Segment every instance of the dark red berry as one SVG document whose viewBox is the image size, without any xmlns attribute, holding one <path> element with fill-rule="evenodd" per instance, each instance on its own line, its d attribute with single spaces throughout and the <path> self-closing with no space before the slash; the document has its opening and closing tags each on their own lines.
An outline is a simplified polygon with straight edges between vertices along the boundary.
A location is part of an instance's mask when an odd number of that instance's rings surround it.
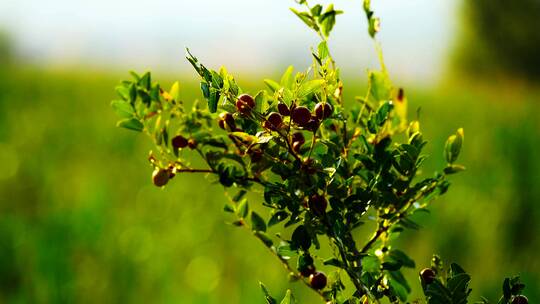
<svg viewBox="0 0 540 304">
<path fill-rule="evenodd" d="M 301 106 L 297 107 L 295 107 L 291 115 L 293 122 L 302 127 L 307 125 L 311 118 L 311 113 L 308 108 Z"/>
<path fill-rule="evenodd" d="M 236 123 L 235 122 L 234 118 L 232 114 L 228 112 L 222 112 L 219 117 L 223 120 L 228 124 L 232 125 Z"/>
<path fill-rule="evenodd" d="M 436 278 L 436 274 L 434 270 L 430 268 L 425 268 L 420 272 L 420 276 L 423 283 L 427 284 L 431 284 L 435 279 Z"/>
<path fill-rule="evenodd" d="M 253 97 L 248 94 L 243 94 L 239 96 L 238 99 L 247 104 L 249 107 L 254 108 L 255 106 L 255 102 L 253 98 Z"/>
<path fill-rule="evenodd" d="M 228 131 L 235 131 L 236 129 L 235 121 L 233 116 L 232 114 L 227 112 L 224 112 L 219 115 L 219 119 L 218 123 L 220 127 L 221 128 Z"/>
<path fill-rule="evenodd" d="M 316 116 L 312 116 L 312 117 L 304 127 L 306 129 L 310 131 L 316 131 L 319 127 L 320 123 Z"/>
<path fill-rule="evenodd" d="M 317 215 L 321 216 L 325 214 L 328 203 L 325 197 L 321 195 L 317 194 L 311 196 L 308 202 L 308 206 L 310 210 L 311 210 Z"/>
<path fill-rule="evenodd" d="M 176 149 L 185 148 L 188 144 L 188 140 L 184 137 L 180 135 L 176 136 L 171 140 L 171 143 L 174 149 Z"/>
<path fill-rule="evenodd" d="M 283 122 L 283 118 L 282 118 L 281 114 L 280 114 L 276 112 L 271 112 L 267 117 L 267 121 L 270 123 L 271 129 L 276 130 L 280 128 Z"/>
<path fill-rule="evenodd" d="M 242 95 L 238 97 L 238 99 L 236 103 L 237 110 L 241 113 L 245 114 L 249 114 L 254 107 L 255 107 L 255 103 L 254 98 L 247 94 L 242 94 Z"/>
<path fill-rule="evenodd" d="M 326 286 L 327 282 L 327 279 L 324 273 L 320 272 L 316 272 L 312 274 L 311 274 L 309 278 L 310 286 L 315 289 L 318 290 L 322 289 Z"/>
<path fill-rule="evenodd" d="M 220 128 L 225 130 L 226 128 L 225 121 L 221 120 L 218 120 L 218 125 Z"/>
<path fill-rule="evenodd" d="M 301 275 L 305 277 L 310 277 L 310 275 L 314 274 L 316 270 L 314 266 L 312 265 L 310 265 L 304 268 L 304 269 L 300 271 Z"/>
<path fill-rule="evenodd" d="M 528 298 L 526 296 L 522 295 L 517 295 L 519 296 L 515 296 L 512 301 L 512 304 L 528 304 Z"/>
<path fill-rule="evenodd" d="M 320 120 L 326 119 L 332 115 L 333 110 L 332 106 L 328 103 L 317 103 L 315 107 L 315 111 L 316 117 Z"/>
<path fill-rule="evenodd" d="M 189 138 L 188 143 L 189 148 L 193 150 L 194 149 L 197 147 L 197 143 L 194 139 L 190 139 Z"/>
<path fill-rule="evenodd" d="M 159 168 L 156 168 L 153 173 L 152 176 L 152 181 L 155 186 L 161 187 L 167 184 L 170 178 L 170 175 L 168 170 Z"/>
<path fill-rule="evenodd" d="M 274 130 L 275 130 L 275 129 L 271 123 L 269 121 L 265 120 L 262 124 L 262 125 L 265 129 Z"/>
<path fill-rule="evenodd" d="M 277 104 L 278 111 L 279 113 L 284 116 L 288 116 L 290 115 L 290 111 L 286 104 L 281 102 Z"/>
<path fill-rule="evenodd" d="M 301 148 L 303 144 L 304 143 L 298 142 L 293 142 L 292 147 L 293 151 L 297 153 L 299 153 Z"/>
<path fill-rule="evenodd" d="M 293 133 L 291 138 L 293 143 L 298 142 L 302 144 L 306 143 L 305 142 L 305 139 L 302 132 L 297 132 Z"/>
</svg>

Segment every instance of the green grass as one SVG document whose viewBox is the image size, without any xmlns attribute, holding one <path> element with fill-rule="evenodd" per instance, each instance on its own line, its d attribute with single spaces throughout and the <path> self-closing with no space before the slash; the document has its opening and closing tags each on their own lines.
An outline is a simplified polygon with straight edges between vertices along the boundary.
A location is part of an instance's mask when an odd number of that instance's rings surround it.
<svg viewBox="0 0 540 304">
<path fill-rule="evenodd" d="M 115 97 L 113 88 L 125 75 L 92 72 L 58 71 L 25 68 L 0 71 L 0 228 L 0 302 L 17 303 L 125 303 L 263 303 L 257 280 L 264 281 L 273 293 L 280 294 L 287 288 L 286 274 L 277 261 L 246 231 L 224 224 L 229 219 L 222 209 L 225 198 L 222 187 L 199 175 L 177 176 L 171 185 L 163 190 L 153 187 L 150 182 L 151 168 L 146 159 L 151 144 L 136 133 L 114 128 L 116 118 L 108 103 Z M 421 123 L 429 142 L 426 173 L 443 166 L 442 150 L 446 137 L 460 127 L 465 127 L 465 142 L 462 161 L 469 169 L 454 179 L 449 193 L 432 206 L 432 214 L 418 218 L 424 228 L 418 232 L 406 232 L 399 244 L 417 261 L 417 268 L 428 265 L 432 252 L 440 253 L 444 259 L 458 262 L 472 274 L 473 299 L 481 294 L 496 300 L 504 276 L 520 273 L 528 286 L 527 291 L 531 303 L 540 302 L 540 263 L 537 259 L 540 241 L 536 234 L 540 229 L 540 160 L 537 152 L 540 148 L 539 91 L 520 88 L 487 86 L 483 88 L 454 84 L 434 89 L 407 88 L 412 113 L 421 105 Z M 190 100 L 199 96 L 196 81 L 181 82 L 183 99 Z M 318 299 L 297 282 L 293 287 L 301 303 L 313 303 Z M 406 273 L 417 288 L 416 269 Z M 254 88 L 263 84 L 239 82 L 245 87 Z M 357 236 L 359 241 L 368 237 L 361 228 Z M 346 79 L 346 88 L 355 86 L 352 79 Z M 360 92 L 344 91 L 348 97 Z M 257 208 L 258 202 L 251 199 L 251 205 Z"/>
</svg>

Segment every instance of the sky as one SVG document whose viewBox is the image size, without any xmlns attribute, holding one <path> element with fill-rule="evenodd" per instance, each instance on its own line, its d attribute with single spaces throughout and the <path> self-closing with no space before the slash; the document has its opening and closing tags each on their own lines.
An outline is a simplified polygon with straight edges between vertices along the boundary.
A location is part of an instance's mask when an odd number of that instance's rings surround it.
<svg viewBox="0 0 540 304">
<path fill-rule="evenodd" d="M 119 69 L 147 69 L 183 72 L 189 68 L 184 56 L 186 46 L 210 67 L 226 66 L 230 72 L 239 71 L 257 74 L 263 71 L 284 70 L 290 63 L 303 70 L 311 61 L 309 48 L 318 44 L 318 37 L 287 9 L 299 6 L 291 0 L 115 0 L 0 0 L 0 29 L 7 31 L 13 40 L 18 54 L 28 61 L 44 65 L 77 65 Z M 456 30 L 458 1 L 442 0 L 372 0 L 373 9 L 382 21 L 382 29 L 378 37 L 383 49 L 387 66 L 396 77 L 407 80 L 413 79 L 422 82 L 433 82 L 444 67 Z M 344 10 L 345 14 L 339 16 L 329 42 L 333 55 L 346 73 L 364 73 L 366 68 L 376 66 L 376 56 L 373 43 L 367 35 L 365 18 L 360 0 L 334 0 L 335 8 Z M 331 3 L 325 0 L 313 1 L 309 3 Z"/>
</svg>

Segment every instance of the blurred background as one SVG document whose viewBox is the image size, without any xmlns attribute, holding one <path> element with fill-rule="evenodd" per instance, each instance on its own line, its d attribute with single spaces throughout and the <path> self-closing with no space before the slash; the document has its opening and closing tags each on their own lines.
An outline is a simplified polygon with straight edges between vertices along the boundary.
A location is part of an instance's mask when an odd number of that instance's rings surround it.
<svg viewBox="0 0 540 304">
<path fill-rule="evenodd" d="M 263 303 L 257 280 L 263 281 L 275 295 L 283 294 L 288 285 L 285 271 L 264 248 L 244 231 L 224 224 L 229 218 L 221 209 L 226 198 L 221 186 L 211 184 L 201 175 L 178 176 L 169 187 L 159 190 L 150 184 L 151 169 L 146 158 L 151 143 L 136 134 L 115 127 L 116 118 L 109 105 L 116 84 L 128 77 L 127 70 L 150 71 L 167 86 L 180 79 L 183 100 L 190 101 L 200 97 L 197 77 L 183 57 L 186 45 L 209 67 L 227 66 L 243 88 L 253 91 L 264 86 L 262 78 L 277 77 L 291 63 L 301 70 L 311 63 L 309 47 L 317 44 L 317 39 L 288 9 L 294 1 L 246 0 L 67 1 L 5 0 L 0 2 L 0 303 Z M 419 232 L 406 232 L 398 244 L 416 260 L 418 268 L 428 265 L 432 253 L 439 253 L 445 260 L 459 262 L 472 275 L 473 301 L 483 295 L 497 302 L 503 277 L 520 273 L 527 286 L 530 303 L 540 303 L 540 206 L 540 55 L 540 2 L 533 0 L 509 2 L 501 0 L 445 1 L 413 0 L 406 1 L 372 0 L 376 14 L 383 19 L 379 37 L 394 84 L 406 87 L 412 112 L 421 106 L 421 122 L 429 142 L 425 175 L 443 166 L 442 152 L 445 138 L 459 127 L 465 127 L 465 144 L 461 161 L 469 169 L 452 179 L 451 191 L 433 205 L 431 214 L 417 219 L 425 227 Z M 350 100 L 365 88 L 365 69 L 377 66 L 374 46 L 368 37 L 360 1 L 335 1 L 336 7 L 347 12 L 339 17 L 329 44 L 343 72 L 346 96 Z M 318 300 L 298 282 L 292 285 L 300 303 L 312 303 Z M 405 272 L 417 289 L 416 269 Z M 360 241 L 369 237 L 361 230 L 356 237 Z M 421 295 L 416 288 L 410 300 Z"/>
</svg>

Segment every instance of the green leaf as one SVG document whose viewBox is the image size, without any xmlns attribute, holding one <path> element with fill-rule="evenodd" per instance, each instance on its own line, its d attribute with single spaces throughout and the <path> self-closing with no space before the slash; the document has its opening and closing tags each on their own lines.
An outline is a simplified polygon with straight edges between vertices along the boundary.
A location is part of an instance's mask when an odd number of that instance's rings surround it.
<svg viewBox="0 0 540 304">
<path fill-rule="evenodd" d="M 324 60 L 329 54 L 329 50 L 326 41 L 322 41 L 318 46 L 318 57 L 322 60 Z"/>
<path fill-rule="evenodd" d="M 266 96 L 266 91 L 261 90 L 256 94 L 254 98 L 255 102 L 255 111 L 261 113 L 266 113 L 266 112 L 268 109 L 268 104 Z"/>
<path fill-rule="evenodd" d="M 464 136 L 464 133 L 462 128 L 458 129 L 458 130 L 455 135 L 451 135 L 446 142 L 445 147 L 445 155 L 446 161 L 450 164 L 454 163 L 457 159 L 461 150 L 462 145 Z"/>
<path fill-rule="evenodd" d="M 270 294 L 265 285 L 261 282 L 259 282 L 260 286 L 261 289 L 265 297 L 266 303 L 269 304 L 277 304 L 277 302 Z"/>
<path fill-rule="evenodd" d="M 295 230 L 292 235 L 291 240 L 291 248 L 297 250 L 295 249 L 299 249 L 308 250 L 311 245 L 311 238 L 307 230 L 303 225 L 299 225 Z"/>
<path fill-rule="evenodd" d="M 249 208 L 248 203 L 246 199 L 242 199 L 244 200 L 241 200 L 237 207 L 237 215 L 241 218 L 246 218 L 248 214 L 249 210 Z"/>
<path fill-rule="evenodd" d="M 134 109 L 130 103 L 126 101 L 122 100 L 112 100 L 111 105 L 117 114 L 119 116 L 123 118 L 130 118 L 134 116 L 135 114 Z"/>
<path fill-rule="evenodd" d="M 318 21 L 320 25 L 324 36 L 328 37 L 335 24 L 336 16 L 343 13 L 342 11 L 338 11 L 334 10 L 333 4 L 330 4 L 325 11 L 318 19 Z"/>
<path fill-rule="evenodd" d="M 264 79 L 264 83 L 274 92 L 280 89 L 281 87 L 281 85 L 275 81 L 270 79 Z"/>
<path fill-rule="evenodd" d="M 210 95 L 208 99 L 208 106 L 209 110 L 211 113 L 215 113 L 217 110 L 218 103 L 220 96 L 219 91 L 215 90 L 216 89 L 211 89 L 210 91 Z"/>
<path fill-rule="evenodd" d="M 138 84 L 142 87 L 147 90 L 150 90 L 151 86 L 151 74 L 150 72 L 146 72 L 140 79 L 138 82 Z"/>
<path fill-rule="evenodd" d="M 266 225 L 264 219 L 258 214 L 254 211 L 253 210 L 251 214 L 252 230 L 256 231 L 260 231 L 265 232 L 266 230 Z"/>
<path fill-rule="evenodd" d="M 366 272 L 369 272 L 374 273 L 379 271 L 380 267 L 380 260 L 375 256 L 369 255 L 364 257 L 363 257 L 361 261 L 362 267 Z"/>
<path fill-rule="evenodd" d="M 402 265 L 406 267 L 413 268 L 415 268 L 415 264 L 414 260 L 413 260 L 402 251 L 397 249 L 394 249 L 389 252 L 388 256 L 393 260 L 398 262 Z"/>
<path fill-rule="evenodd" d="M 317 17 L 320 16 L 320 15 L 322 11 L 322 5 L 318 4 L 317 4 L 311 8 L 311 12 L 313 16 Z"/>
<path fill-rule="evenodd" d="M 232 199 L 233 202 L 239 202 L 247 193 L 247 191 L 243 189 L 242 189 L 237 193 L 236 193 Z"/>
<path fill-rule="evenodd" d="M 325 265 L 329 265 L 341 268 L 344 268 L 344 266 L 342 262 L 339 259 L 335 258 L 331 258 L 326 260 L 322 263 Z"/>
<path fill-rule="evenodd" d="M 173 100 L 178 101 L 179 99 L 180 94 L 179 83 L 177 80 L 176 82 L 174 82 L 169 91 L 169 93 L 171 96 Z"/>
<path fill-rule="evenodd" d="M 137 119 L 133 118 L 127 118 L 129 119 L 120 120 L 117 124 L 118 127 L 120 127 L 136 131 L 140 132 L 141 131 L 144 129 L 144 125 Z"/>
<path fill-rule="evenodd" d="M 202 81 L 200 85 L 201 89 L 202 92 L 205 99 L 208 99 L 210 96 L 210 91 L 209 86 L 206 82 Z"/>
<path fill-rule="evenodd" d="M 376 113 L 375 118 L 375 122 L 378 126 L 382 126 L 388 119 L 391 112 L 393 108 L 393 104 L 389 102 L 384 102 L 379 108 Z"/>
<path fill-rule="evenodd" d="M 429 284 L 426 288 L 424 292 L 427 298 L 429 304 L 452 304 L 452 300 L 450 292 L 444 286 L 438 279 Z"/>
<path fill-rule="evenodd" d="M 286 87 L 284 88 L 292 89 L 293 84 L 294 82 L 294 78 L 292 75 L 294 69 L 292 65 L 290 66 L 289 66 L 282 76 L 280 82 L 281 86 Z"/>
<path fill-rule="evenodd" d="M 314 79 L 316 80 L 311 80 L 303 83 L 299 88 L 297 94 L 298 98 L 302 98 L 316 91 L 317 90 L 324 84 L 325 80 L 323 79 Z"/>
<path fill-rule="evenodd" d="M 399 298 L 402 302 L 406 302 L 408 294 L 408 291 L 406 287 L 396 280 L 392 279 L 394 278 L 389 278 L 388 281 L 389 285 L 392 290 Z"/>
<path fill-rule="evenodd" d="M 505 278 L 504 282 L 503 283 L 503 296 L 505 300 L 509 301 L 511 297 L 512 294 L 511 293 L 510 281 L 509 278 Z"/>
<path fill-rule="evenodd" d="M 388 76 L 384 71 L 370 71 L 368 75 L 370 88 L 370 96 L 377 102 L 386 102 L 390 100 L 392 89 L 392 85 Z"/>
<path fill-rule="evenodd" d="M 120 96 L 123 100 L 127 101 L 130 101 L 130 89 L 124 84 L 125 85 L 120 85 L 115 88 L 116 91 L 119 97 Z"/>
<path fill-rule="evenodd" d="M 277 247 L 276 252 L 279 256 L 285 259 L 289 259 L 297 255 L 297 252 L 293 249 L 292 249 L 290 245 L 284 242 L 283 242 Z"/>
<path fill-rule="evenodd" d="M 230 204 L 229 203 L 225 203 L 224 208 L 224 210 L 225 212 L 234 213 L 235 211 L 234 207 Z"/>
<path fill-rule="evenodd" d="M 449 175 L 452 174 L 453 174 L 466 170 L 466 169 L 464 166 L 455 164 L 449 164 L 448 166 L 444 168 L 444 173 Z"/>
<path fill-rule="evenodd" d="M 283 221 L 288 217 L 288 213 L 285 211 L 276 211 L 271 217 L 268 223 L 268 225 L 269 227 L 277 224 Z"/>
<path fill-rule="evenodd" d="M 290 8 L 291 11 L 296 15 L 309 27 L 317 31 L 318 31 L 318 27 L 313 18 L 308 12 L 300 12 L 294 9 L 295 8 Z"/>
<path fill-rule="evenodd" d="M 265 233 L 261 231 L 255 231 L 255 236 L 261 240 L 265 245 L 265 246 L 270 247 L 273 245 L 273 242 L 271 238 Z"/>
<path fill-rule="evenodd" d="M 281 304 L 291 304 L 295 303 L 294 299 L 292 295 L 292 293 L 290 289 L 288 289 L 285 296 L 280 303 Z"/>
</svg>

